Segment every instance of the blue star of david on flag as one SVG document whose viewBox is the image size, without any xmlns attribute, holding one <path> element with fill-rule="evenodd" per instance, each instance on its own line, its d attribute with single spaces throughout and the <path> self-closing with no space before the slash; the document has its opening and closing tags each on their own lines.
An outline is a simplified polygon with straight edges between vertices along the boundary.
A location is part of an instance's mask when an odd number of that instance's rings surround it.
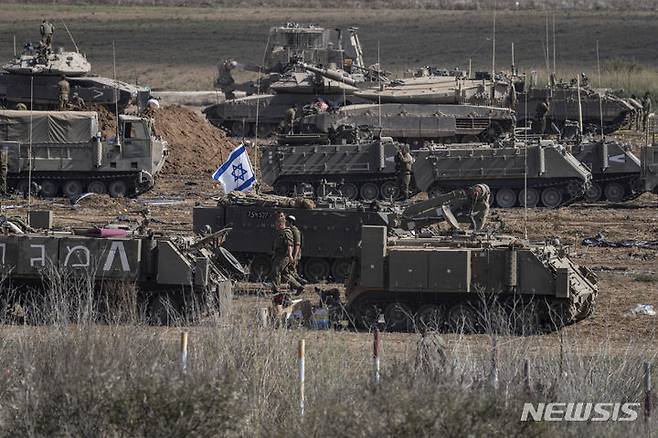
<svg viewBox="0 0 658 438">
<path fill-rule="evenodd" d="M 213 179 L 221 183 L 225 193 L 229 193 L 233 191 L 245 191 L 251 188 L 256 181 L 246 148 L 244 144 L 239 144 L 229 155 L 228 159 L 217 169 L 212 176 Z"/>
</svg>

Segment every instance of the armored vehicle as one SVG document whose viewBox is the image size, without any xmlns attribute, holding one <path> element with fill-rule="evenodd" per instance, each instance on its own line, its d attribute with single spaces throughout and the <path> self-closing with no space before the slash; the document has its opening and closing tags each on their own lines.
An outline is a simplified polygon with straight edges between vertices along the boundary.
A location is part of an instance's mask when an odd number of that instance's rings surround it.
<svg viewBox="0 0 658 438">
<path fill-rule="evenodd" d="M 5 110 L 0 112 L 0 147 L 8 165 L 7 183 L 8 189 L 23 193 L 28 193 L 30 179 L 39 186 L 39 192 L 46 197 L 54 197 L 61 193 L 72 198 L 84 192 L 107 193 L 114 197 L 139 195 L 153 187 L 155 175 L 162 169 L 167 153 L 167 143 L 154 137 L 152 133 L 153 120 L 135 116 L 119 115 L 118 138 L 102 139 L 97 112 L 74 111 L 19 111 Z"/>
<path fill-rule="evenodd" d="M 589 202 L 594 202 L 604 200 L 611 202 L 619 202 L 639 196 L 643 191 L 640 180 L 642 168 L 640 161 L 630 150 L 630 146 L 614 141 L 607 140 L 603 142 L 589 142 L 573 145 L 571 149 L 572 154 L 592 171 L 593 181 L 589 189 L 585 192 L 584 199 Z"/>
<path fill-rule="evenodd" d="M 397 196 L 397 187 L 394 158 L 397 151 L 402 145 L 387 137 L 382 137 L 350 144 L 326 144 L 327 139 L 319 135 L 288 135 L 280 138 L 278 143 L 265 146 L 260 150 L 261 154 L 260 165 L 263 181 L 273 187 L 277 195 L 288 195 L 302 192 L 302 185 L 312 185 L 315 192 L 319 192 L 321 183 L 326 182 L 337 184 L 343 196 L 349 199 L 360 199 L 366 201 L 372 201 L 378 199 L 389 199 Z"/>
<path fill-rule="evenodd" d="M 186 307 L 202 304 L 209 295 L 230 297 L 232 288 L 230 276 L 242 270 L 239 265 L 226 250 L 214 251 L 205 247 L 204 243 L 182 238 L 175 240 L 155 235 L 136 235 L 117 228 L 97 228 L 85 230 L 28 232 L 19 234 L 0 234 L 0 250 L 2 254 L 0 270 L 3 280 L 3 290 L 10 290 L 14 287 L 48 288 L 51 282 L 56 282 L 59 287 L 78 287 L 82 284 L 95 284 L 96 291 L 104 290 L 103 285 L 112 284 L 134 285 L 138 288 L 137 305 L 146 304 L 150 315 L 160 322 L 165 322 L 168 308 L 182 314 Z M 20 300 L 23 295 L 14 293 L 14 298 Z M 66 294 L 77 292 L 65 290 Z"/>
<path fill-rule="evenodd" d="M 344 141 L 337 132 L 345 125 L 360 126 L 367 126 L 380 131 L 381 135 L 391 137 L 397 141 L 408 143 L 413 147 L 423 146 L 427 142 L 462 142 L 479 141 L 492 142 L 500 139 L 503 135 L 512 133 L 515 126 L 515 116 L 511 109 L 472 105 L 398 104 L 392 103 L 379 105 L 375 104 L 358 104 L 345 106 L 333 111 L 323 112 L 306 116 L 301 121 L 300 130 L 304 132 L 316 132 L 327 133 L 334 144 Z"/>
<path fill-rule="evenodd" d="M 550 97 L 550 110 L 547 117 L 549 124 L 554 124 L 558 129 L 562 130 L 567 120 L 574 121 L 579 121 L 579 93 L 582 112 L 583 132 L 588 133 L 600 133 L 602 123 L 604 133 L 612 133 L 630 122 L 636 110 L 634 106 L 625 99 L 621 98 L 606 90 L 595 90 L 588 86 L 580 87 L 580 94 L 575 84 L 558 84 L 552 87 L 527 87 L 521 82 L 516 85 L 517 97 L 516 114 L 518 126 L 529 126 L 529 121 L 536 122 L 536 112 L 538 105 L 548 97 Z"/>
<path fill-rule="evenodd" d="M 272 243 L 275 235 L 274 218 L 275 213 L 281 211 L 288 215 L 295 216 L 297 225 L 303 233 L 302 258 L 300 264 L 301 270 L 308 280 L 316 281 L 333 280 L 339 282 L 344 281 L 357 250 L 356 243 L 359 239 L 361 225 L 366 224 L 388 226 L 391 209 L 333 200 L 318 201 L 316 206 L 312 208 L 301 200 L 269 195 L 251 195 L 234 192 L 221 199 L 215 207 L 203 206 L 195 207 L 193 211 L 193 228 L 196 233 L 214 232 L 230 226 L 231 230 L 224 243 L 224 247 L 232 252 L 245 266 L 249 266 L 253 280 L 262 281 L 270 274 Z"/>
<path fill-rule="evenodd" d="M 518 145 L 500 147 L 484 144 L 446 145 L 426 147 L 415 152 L 415 162 L 412 169 L 416 185 L 419 190 L 427 192 L 430 197 L 456 188 L 469 186 L 481 182 L 490 186 L 497 207 L 508 208 L 523 205 L 527 200 L 527 207 L 542 206 L 552 208 L 557 208 L 574 202 L 580 199 L 591 185 L 592 177 L 591 172 L 562 146 L 551 141 L 543 141 L 538 144 Z"/>
<path fill-rule="evenodd" d="M 642 148 L 642 167 L 641 186 L 641 190 L 658 194 L 658 146 L 654 145 L 649 146 L 649 145 Z"/>
<path fill-rule="evenodd" d="M 380 226 L 363 226 L 359 256 L 346 283 L 346 305 L 353 321 L 361 328 L 373 328 L 383 316 L 387 330 L 425 329 L 464 331 L 476 331 L 493 322 L 484 320 L 485 316 L 499 313 L 484 308 L 495 302 L 507 315 L 500 319 L 510 323 L 512 329 L 524 333 L 531 333 L 538 329 L 552 329 L 581 320 L 591 314 L 598 293 L 596 277 L 588 268 L 576 265 L 568 256 L 564 247 L 547 243 L 531 243 L 508 236 L 499 236 L 480 233 L 451 235 L 387 237 L 387 228 Z"/>
</svg>

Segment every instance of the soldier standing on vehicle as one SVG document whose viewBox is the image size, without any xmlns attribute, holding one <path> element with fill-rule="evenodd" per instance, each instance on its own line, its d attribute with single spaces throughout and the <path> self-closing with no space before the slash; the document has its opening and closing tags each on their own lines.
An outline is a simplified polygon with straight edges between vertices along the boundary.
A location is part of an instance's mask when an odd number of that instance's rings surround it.
<svg viewBox="0 0 658 438">
<path fill-rule="evenodd" d="M 409 199 L 410 193 L 411 172 L 413 163 L 413 158 L 410 153 L 407 145 L 403 145 L 398 150 L 395 157 L 395 164 L 398 181 L 399 195 L 399 199 L 405 200 Z"/>
<path fill-rule="evenodd" d="M 540 134 L 544 134 L 546 132 L 547 124 L 547 116 L 550 110 L 550 102 L 549 97 L 547 97 L 537 105 L 536 110 L 536 118 L 537 126 L 536 133 Z"/>
<path fill-rule="evenodd" d="M 273 244 L 272 273 L 272 291 L 275 295 L 273 299 L 275 304 L 288 305 L 289 299 L 286 294 L 281 293 L 281 285 L 282 281 L 288 283 L 290 287 L 295 289 L 298 295 L 303 292 L 303 286 L 291 275 L 290 266 L 294 259 L 294 237 L 291 229 L 287 227 L 285 216 L 282 212 L 275 216 L 275 224 L 276 232 Z"/>
<path fill-rule="evenodd" d="M 44 19 L 40 27 L 41 41 L 42 45 L 49 50 L 52 48 L 52 39 L 55 28 L 53 24 Z"/>
<path fill-rule="evenodd" d="M 0 194 L 3 195 L 7 194 L 8 190 L 8 185 L 7 187 L 8 179 L 8 159 L 9 153 L 8 148 L 4 147 L 0 152 Z"/>
<path fill-rule="evenodd" d="M 68 106 L 69 101 L 70 89 L 70 83 L 66 80 L 64 76 L 61 76 L 61 80 L 57 84 L 59 95 L 59 110 L 66 110 Z"/>
<path fill-rule="evenodd" d="M 646 92 L 643 99 L 642 98 L 643 116 L 643 131 L 646 131 L 648 128 L 648 117 L 649 115 L 652 111 L 652 102 L 651 97 L 649 92 Z"/>
<path fill-rule="evenodd" d="M 289 134 L 294 132 L 294 124 L 296 116 L 296 110 L 294 107 L 290 107 L 286 112 L 284 119 L 281 124 L 280 128 L 281 132 L 285 134 Z"/>
</svg>

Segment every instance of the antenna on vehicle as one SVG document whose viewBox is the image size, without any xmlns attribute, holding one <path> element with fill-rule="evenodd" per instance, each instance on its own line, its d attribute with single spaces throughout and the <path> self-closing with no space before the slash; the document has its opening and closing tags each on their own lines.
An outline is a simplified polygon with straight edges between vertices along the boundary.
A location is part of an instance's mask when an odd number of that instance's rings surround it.
<svg viewBox="0 0 658 438">
<path fill-rule="evenodd" d="M 262 60 L 258 68 L 257 88 L 256 111 L 254 135 L 254 144 L 257 148 L 259 125 L 259 119 L 260 97 L 261 82 L 262 72 L 262 67 L 264 66 L 269 46 L 271 34 L 268 34 L 268 38 L 266 44 L 265 51 L 264 49 Z M 246 129 L 243 129 L 243 138 L 246 133 Z M 294 120 L 292 122 L 294 125 Z"/>
<path fill-rule="evenodd" d="M 74 46 L 77 53 L 79 53 L 79 49 L 72 35 L 63 19 L 61 19 L 61 21 L 71 40 Z"/>
<path fill-rule="evenodd" d="M 31 75 L 30 88 L 30 113 L 29 136 L 28 165 L 28 206 L 27 211 L 28 213 L 27 222 L 29 226 L 29 213 L 31 209 L 31 202 L 32 180 L 32 173 L 33 161 L 32 157 L 33 135 L 33 93 L 34 89 L 33 85 L 35 76 Z"/>
<path fill-rule="evenodd" d="M 582 107 L 581 92 L 580 81 L 580 77 L 581 76 L 577 75 L 577 90 L 578 106 L 579 128 L 579 132 L 581 136 L 583 133 L 583 122 Z"/>
<path fill-rule="evenodd" d="M 528 171 L 527 158 L 528 138 L 528 133 L 527 118 L 526 120 L 524 130 L 524 217 L 523 221 L 524 225 L 524 237 L 527 241 L 528 236 L 527 227 L 528 211 L 527 213 L 528 185 L 528 176 L 527 178 Z M 528 90 L 524 87 L 524 94 L 525 114 L 527 114 L 528 98 Z"/>
<path fill-rule="evenodd" d="M 556 28 L 555 13 L 553 10 L 552 21 L 553 41 L 553 73 L 556 74 Z"/>
<path fill-rule="evenodd" d="M 601 140 L 603 143 L 604 139 L 603 116 L 602 106 L 601 89 L 601 78 L 600 61 L 599 46 L 599 42 L 600 41 L 596 40 L 597 67 L 598 77 L 598 85 L 599 91 L 598 89 L 599 105 L 600 120 L 601 134 Z"/>
<path fill-rule="evenodd" d="M 114 91 L 115 103 L 116 129 L 116 141 L 115 145 L 121 147 L 119 120 L 118 101 L 118 85 L 116 77 L 116 59 L 115 42 L 113 39 L 112 43 L 113 61 L 113 78 L 115 87 Z"/>
<path fill-rule="evenodd" d="M 548 12 L 546 12 L 545 21 L 545 40 L 546 44 L 545 49 L 545 60 L 548 79 L 549 86 L 551 82 L 550 60 L 549 53 L 550 48 L 549 31 L 549 25 Z"/>
<path fill-rule="evenodd" d="M 13 35 L 13 47 L 14 57 L 17 57 L 17 50 L 16 41 L 16 37 L 17 36 Z"/>
<path fill-rule="evenodd" d="M 496 2 L 494 2 L 493 19 L 492 42 L 492 80 L 496 81 L 495 80 L 495 72 L 496 50 Z"/>
<path fill-rule="evenodd" d="M 382 129 L 381 110 L 381 95 L 382 91 L 381 76 L 379 73 L 378 78 L 378 83 L 379 81 L 378 87 L 379 91 L 378 96 L 378 120 L 380 132 L 380 136 L 381 134 Z M 380 50 L 380 42 L 378 39 L 377 48 L 377 58 L 378 68 L 381 72 Z"/>
<path fill-rule="evenodd" d="M 514 42 L 512 42 L 511 45 L 511 74 L 514 75 L 516 74 L 515 69 L 515 57 Z"/>
</svg>

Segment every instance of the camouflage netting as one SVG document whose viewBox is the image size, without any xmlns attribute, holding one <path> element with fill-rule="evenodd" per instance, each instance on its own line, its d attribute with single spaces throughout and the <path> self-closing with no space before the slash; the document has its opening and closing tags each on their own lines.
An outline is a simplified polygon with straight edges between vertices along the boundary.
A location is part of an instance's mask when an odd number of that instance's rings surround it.
<svg viewBox="0 0 658 438">
<path fill-rule="evenodd" d="M 224 132 L 210 125 L 202 115 L 188 108 L 176 105 L 162 106 L 154 114 L 156 135 L 160 136 L 169 143 L 169 155 L 162 174 L 192 174 L 201 172 L 212 174 L 227 157 L 230 152 L 238 144 L 233 140 L 228 138 Z"/>
</svg>

